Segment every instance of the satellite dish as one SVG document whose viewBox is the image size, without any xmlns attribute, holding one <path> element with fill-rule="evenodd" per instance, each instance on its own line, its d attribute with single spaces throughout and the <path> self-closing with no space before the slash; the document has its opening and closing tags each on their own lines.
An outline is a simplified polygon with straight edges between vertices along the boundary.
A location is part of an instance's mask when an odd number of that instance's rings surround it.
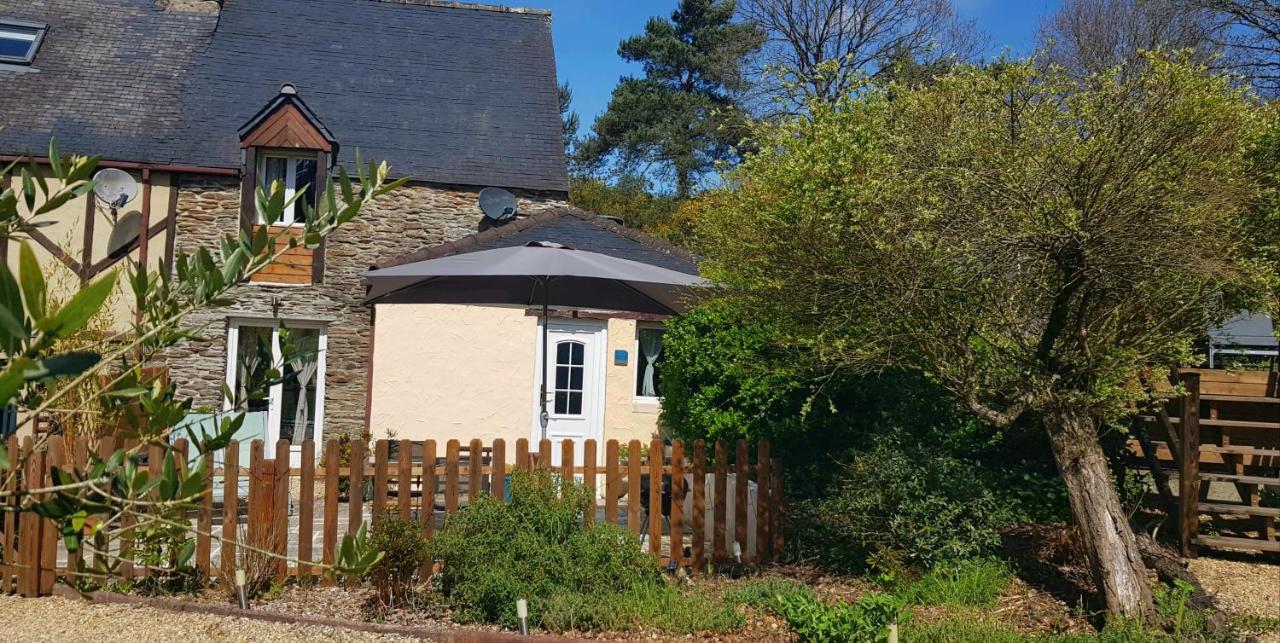
<svg viewBox="0 0 1280 643">
<path fill-rule="evenodd" d="M 516 199 L 511 193 L 503 189 L 494 187 L 488 187 L 481 190 L 479 194 L 479 204 L 486 217 L 497 222 L 505 221 L 515 216 L 517 209 Z"/>
<path fill-rule="evenodd" d="M 107 242 L 107 251 L 110 258 L 117 259 L 126 255 L 134 248 L 141 234 L 141 214 L 136 211 L 131 211 L 120 217 L 114 226 Z"/>
<path fill-rule="evenodd" d="M 137 182 L 125 171 L 115 168 L 107 168 L 96 173 L 93 178 L 95 184 L 94 192 L 97 197 L 114 208 L 119 208 L 131 201 L 137 196 L 138 188 Z"/>
</svg>

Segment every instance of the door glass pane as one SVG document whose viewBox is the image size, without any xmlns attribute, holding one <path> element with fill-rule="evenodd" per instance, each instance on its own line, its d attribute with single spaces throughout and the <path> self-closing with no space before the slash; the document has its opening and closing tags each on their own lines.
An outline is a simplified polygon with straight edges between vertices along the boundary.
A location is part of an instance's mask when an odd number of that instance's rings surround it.
<svg viewBox="0 0 1280 643">
<path fill-rule="evenodd" d="M 556 343 L 556 350 L 554 401 L 554 412 L 559 415 L 582 415 L 584 381 L 585 345 L 581 342 L 569 340 Z"/>
<path fill-rule="evenodd" d="M 272 191 L 272 186 L 275 181 L 281 182 L 281 190 L 291 187 L 287 185 L 287 172 L 289 159 L 282 157 L 267 157 L 263 159 L 262 170 L 261 183 L 259 187 L 269 193 Z"/>
<path fill-rule="evenodd" d="M 232 392 L 235 398 L 232 402 L 234 408 L 245 410 L 250 413 L 266 413 L 269 407 L 268 392 L 265 387 L 272 364 L 272 328 L 243 326 L 239 328 L 235 362 L 235 386 Z"/>
<path fill-rule="evenodd" d="M 280 330 L 280 342 L 287 358 L 284 364 L 280 438 L 288 440 L 295 445 L 301 445 L 304 440 L 314 439 L 317 382 L 321 375 L 318 371 L 319 329 L 309 329 L 285 328 Z"/>
</svg>

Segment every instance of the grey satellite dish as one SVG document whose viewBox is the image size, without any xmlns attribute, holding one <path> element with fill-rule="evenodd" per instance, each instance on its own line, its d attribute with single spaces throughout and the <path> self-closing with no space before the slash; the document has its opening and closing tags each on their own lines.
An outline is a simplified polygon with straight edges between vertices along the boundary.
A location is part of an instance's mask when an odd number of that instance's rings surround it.
<svg viewBox="0 0 1280 643">
<path fill-rule="evenodd" d="M 112 208 L 119 208 L 133 200 L 137 196 L 138 188 L 137 182 L 125 171 L 115 168 L 108 168 L 98 171 L 93 177 L 95 195 Z"/>
<path fill-rule="evenodd" d="M 511 193 L 503 189 L 494 187 L 488 187 L 481 190 L 479 194 L 479 204 L 486 217 L 497 222 L 505 221 L 515 216 L 517 209 L 516 199 Z"/>
<path fill-rule="evenodd" d="M 126 255 L 134 248 L 141 234 L 141 214 L 135 210 L 122 215 L 114 226 L 107 242 L 107 251 L 110 258 L 117 259 Z"/>
</svg>

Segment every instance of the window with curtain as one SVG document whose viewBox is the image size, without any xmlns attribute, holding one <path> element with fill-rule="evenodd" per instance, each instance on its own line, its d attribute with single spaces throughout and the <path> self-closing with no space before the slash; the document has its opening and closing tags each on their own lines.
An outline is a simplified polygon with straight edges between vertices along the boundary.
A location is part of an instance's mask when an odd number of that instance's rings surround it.
<svg viewBox="0 0 1280 643">
<path fill-rule="evenodd" d="M 318 360 L 319 330 L 308 328 L 280 329 L 281 341 L 291 346 L 293 355 L 284 365 L 282 399 L 282 412 L 280 422 L 280 438 L 290 441 L 293 445 L 301 445 L 306 439 L 314 439 Z"/>
<path fill-rule="evenodd" d="M 259 162 L 259 186 L 269 192 L 274 181 L 280 181 L 284 188 L 286 202 L 302 191 L 296 201 L 286 206 L 280 225 L 304 225 L 306 207 L 314 207 L 316 202 L 317 163 L 315 156 L 298 156 L 264 155 Z"/>
<path fill-rule="evenodd" d="M 646 398 L 657 398 L 660 379 L 661 364 L 663 359 L 663 337 L 666 330 L 659 328 L 638 327 L 637 331 L 636 380 L 636 396 Z"/>
</svg>

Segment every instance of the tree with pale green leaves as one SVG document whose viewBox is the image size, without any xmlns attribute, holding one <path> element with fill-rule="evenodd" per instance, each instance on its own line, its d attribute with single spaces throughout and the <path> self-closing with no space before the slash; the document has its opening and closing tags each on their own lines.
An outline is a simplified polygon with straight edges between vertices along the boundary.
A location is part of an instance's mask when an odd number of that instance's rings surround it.
<svg viewBox="0 0 1280 643">
<path fill-rule="evenodd" d="M 1179 56 L 1154 54 L 1136 75 L 1113 70 L 1085 82 L 1058 68 L 1043 69 L 1030 62 L 1005 61 L 985 68 L 961 66 L 927 84 L 868 86 L 853 99 L 814 105 L 808 115 L 761 134 L 760 149 L 730 175 L 728 188 L 706 196 L 697 234 L 705 272 L 805 354 L 827 368 L 853 373 L 903 368 L 919 371 L 951 391 L 972 412 L 999 428 L 1027 415 L 1040 422 L 1064 480 L 1075 522 L 1099 591 L 1111 614 L 1151 619 L 1154 611 L 1143 560 L 1118 496 L 1098 435 L 1151 400 L 1140 381 L 1189 358 L 1192 344 L 1208 327 L 1241 309 L 1265 304 L 1269 267 L 1257 259 L 1247 217 L 1259 197 L 1258 179 L 1249 162 L 1266 113 L 1226 79 Z"/>
<path fill-rule="evenodd" d="M 354 181 L 344 172 L 325 183 L 315 206 L 304 205 L 307 220 L 302 236 L 268 232 L 289 205 L 280 181 L 256 193 L 256 209 L 267 224 L 224 237 L 217 248 L 177 254 L 172 265 L 152 270 L 130 263 L 84 285 L 58 305 L 51 299 L 40 265 L 28 240 L 28 231 L 45 224 L 59 206 L 90 191 L 99 157 L 62 157 L 51 142 L 47 168 L 15 162 L 0 168 L 0 175 L 16 178 L 0 195 L 0 243 L 18 243 L 18 272 L 0 263 L 0 348 L 7 358 L 0 373 L 0 401 L 19 408 L 19 430 L 47 411 L 82 412 L 94 405 L 103 426 L 112 426 L 134 446 L 99 457 L 95 452 L 84 466 L 53 467 L 51 486 L 17 480 L 32 452 L 44 450 L 50 434 L 37 436 L 32 450 L 10 455 L 0 444 L 0 465 L 10 468 L 0 484 L 0 510 L 23 513 L 32 512 L 53 521 L 70 553 L 86 550 L 93 556 L 73 556 L 77 586 L 95 588 L 114 578 L 122 562 L 150 568 L 150 576 L 179 582 L 196 574 L 191 562 L 195 546 L 193 527 L 185 517 L 210 490 L 203 457 L 192 466 L 171 446 L 170 433 L 188 438 L 197 455 L 224 449 L 244 422 L 246 403 L 283 375 L 276 366 L 267 368 L 253 390 L 226 394 L 234 409 L 221 415 L 216 428 L 200 430 L 182 424 L 192 411 L 192 400 L 181 397 L 167 378 L 147 378 L 144 368 L 154 364 L 163 350 L 198 336 L 200 329 L 183 321 L 197 310 L 228 305 L 231 291 L 294 246 L 316 247 L 330 233 L 354 219 L 365 205 L 404 183 L 405 179 L 389 181 L 386 163 L 364 165 L 357 155 L 358 178 Z M 76 334 L 101 311 L 119 280 L 127 282 L 140 313 L 130 329 L 105 338 L 97 346 L 61 351 L 59 342 Z M 346 536 L 332 564 L 322 566 L 327 574 L 361 575 L 382 555 L 366 546 L 364 528 Z M 158 476 L 139 465 L 140 455 L 150 452 L 163 459 Z M 306 349 L 286 344 L 282 364 Z M 132 540 L 132 547 L 110 549 L 109 541 Z M 256 549 L 255 543 L 233 543 L 240 548 Z"/>
</svg>

